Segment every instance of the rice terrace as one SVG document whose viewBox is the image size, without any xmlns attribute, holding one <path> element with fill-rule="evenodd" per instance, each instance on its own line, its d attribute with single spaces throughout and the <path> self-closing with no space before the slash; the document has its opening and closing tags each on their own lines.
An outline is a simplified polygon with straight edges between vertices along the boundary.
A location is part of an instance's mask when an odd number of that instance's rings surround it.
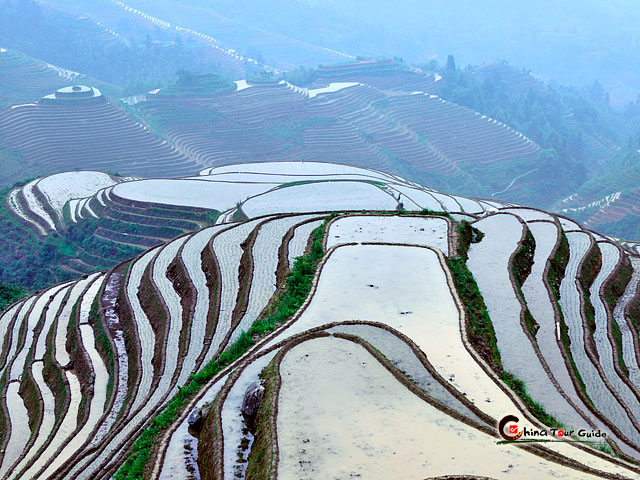
<svg viewBox="0 0 640 480">
<path fill-rule="evenodd" d="M 359 0 L 338 4 L 283 0 L 274 3 L 269 14 L 253 0 L 234 2 L 187 0 L 132 1 L 0 0 L 0 453 L 0 480 L 39 479 L 193 480 L 406 479 L 640 479 L 640 99 L 616 108 L 616 96 L 634 88 L 633 67 L 618 85 L 567 87 L 499 60 L 458 68 L 452 55 L 419 56 L 415 49 L 434 38 L 414 32 L 404 3 L 396 8 L 408 31 L 389 37 L 395 17 L 378 1 L 368 13 Z M 359 54 L 394 47 L 408 57 Z M 461 51 L 482 58 L 480 42 Z"/>
</svg>

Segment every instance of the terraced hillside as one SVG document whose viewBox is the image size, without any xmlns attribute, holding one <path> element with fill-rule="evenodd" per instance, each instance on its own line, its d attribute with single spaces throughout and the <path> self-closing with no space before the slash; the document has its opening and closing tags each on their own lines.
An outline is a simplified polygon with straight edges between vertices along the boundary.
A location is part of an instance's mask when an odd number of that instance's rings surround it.
<svg viewBox="0 0 640 480">
<path fill-rule="evenodd" d="M 521 95 L 525 95 L 532 90 L 538 91 L 544 88 L 544 84 L 536 79 L 527 72 L 518 70 L 504 63 L 488 63 L 475 68 L 473 72 L 481 78 L 500 82 L 504 82 L 510 94 Z"/>
<path fill-rule="evenodd" d="M 197 166 L 167 143 L 152 135 L 146 127 L 133 121 L 121 110 L 105 98 L 96 87 L 76 86 L 63 88 L 34 104 L 15 105 L 0 111 L 0 145 L 17 153 L 20 157 L 23 171 L 39 174 L 81 169 L 97 169 L 136 175 L 153 175 L 172 176 L 194 172 Z"/>
<path fill-rule="evenodd" d="M 116 30 L 124 23 L 135 23 L 150 30 L 157 29 L 172 36 L 181 35 L 184 39 L 185 44 L 207 46 L 197 52 L 216 56 L 215 60 L 227 68 L 235 65 L 238 71 L 245 73 L 246 64 L 259 65 L 261 70 L 265 67 L 286 70 L 302 65 L 312 66 L 333 63 L 356 57 L 280 33 L 257 27 L 239 19 L 233 19 L 209 5 L 189 5 L 183 2 L 178 9 L 172 2 L 158 1 L 154 2 L 138 1 L 80 1 L 70 5 L 59 0 L 47 2 L 58 8 L 67 9 L 89 15 Z"/>
<path fill-rule="evenodd" d="M 0 253 L 1 280 L 33 290 L 55 283 L 113 266 L 140 253 L 148 248 L 165 242 L 177 236 L 214 224 L 219 214 L 216 210 L 155 204 L 136 204 L 112 197 L 107 200 L 111 187 L 124 182 L 133 181 L 137 177 L 121 177 L 93 171 L 79 171 L 52 175 L 26 182 L 23 186 L 1 192 L 0 197 L 3 207 L 0 211 L 0 233 L 4 240 L 4 247 Z"/>
<path fill-rule="evenodd" d="M 301 88 L 278 79 L 268 82 L 254 78 L 236 82 L 236 90 L 203 95 L 180 84 L 173 91 L 187 90 L 181 95 L 147 94 L 144 100 L 132 106 L 133 114 L 186 155 L 204 164 L 219 165 L 242 161 L 284 161 L 288 160 L 333 161 L 389 171 L 441 189 L 462 188 L 465 192 L 485 197 L 508 186 L 515 171 L 532 163 L 540 146 L 508 126 L 431 94 L 439 77 L 389 61 L 365 61 L 318 69 L 316 84 L 308 88 Z"/>
<path fill-rule="evenodd" d="M 640 190 L 637 186 L 640 179 L 640 171 L 638 164 L 640 157 L 640 138 L 634 137 L 629 142 L 627 146 L 618 153 L 610 164 L 608 174 L 594 179 L 584 185 L 574 194 L 555 204 L 555 210 L 571 216 L 582 222 L 590 228 L 597 229 L 619 237 L 631 240 L 637 238 L 640 233 L 638 226 L 638 220 L 640 216 Z"/>
<path fill-rule="evenodd" d="M 43 290 L 10 306 L 0 316 L 0 331 L 7 332 L 0 353 L 1 477 L 12 478 L 214 478 L 442 477 L 456 475 L 474 478 L 637 478 L 640 473 L 638 318 L 638 256 L 569 219 L 529 208 L 445 195 L 384 172 L 318 163 L 258 163 L 206 169 L 198 178 L 176 180 L 175 195 L 163 180 L 116 181 L 113 177 L 92 175 L 100 192 L 75 206 L 76 221 L 102 201 L 104 212 L 113 202 L 135 208 L 153 199 L 225 210 L 219 224 L 179 236 L 113 268 Z M 506 414 L 518 417 L 516 430 L 555 428 L 573 432 L 553 443 L 501 444 L 497 424 Z M 40 203 L 56 229 L 69 220 L 67 200 L 60 216 Z M 581 437 L 580 430 L 605 432 L 606 437 Z M 204 194 L 195 185 L 200 183 L 219 195 Z M 433 213 L 437 204 L 452 213 Z"/>
<path fill-rule="evenodd" d="M 65 70 L 32 58 L 18 51 L 0 47 L 0 107 L 4 107 L 10 104 L 17 104 L 35 101 L 45 95 L 62 87 L 70 85 L 80 74 Z"/>
<path fill-rule="evenodd" d="M 20 284 L 30 288 L 37 288 L 115 265 L 121 261 L 178 236 L 226 220 L 234 220 L 287 210 L 298 211 L 315 208 L 303 199 L 315 189 L 324 199 L 325 209 L 368 209 L 374 207 L 387 209 L 467 211 L 475 213 L 502 206 L 502 202 L 475 200 L 440 193 L 377 171 L 335 164 L 293 162 L 280 164 L 250 164 L 205 169 L 200 176 L 170 179 L 142 179 L 134 177 L 120 177 L 92 171 L 69 172 L 32 180 L 3 194 L 5 206 L 0 227 L 7 246 L 0 254 L 3 281 Z M 285 203 L 277 199 L 283 195 L 290 197 Z"/>
</svg>

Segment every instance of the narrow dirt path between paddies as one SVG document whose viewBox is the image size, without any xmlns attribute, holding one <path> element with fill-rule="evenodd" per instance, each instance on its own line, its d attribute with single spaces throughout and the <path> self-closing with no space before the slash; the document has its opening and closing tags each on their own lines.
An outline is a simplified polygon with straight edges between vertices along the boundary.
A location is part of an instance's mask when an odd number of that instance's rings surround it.
<svg viewBox="0 0 640 480">
<path fill-rule="evenodd" d="M 553 222 L 555 221 L 554 216 L 546 212 L 540 210 L 529 208 L 510 207 L 508 208 L 501 208 L 499 211 L 502 213 L 511 213 L 519 217 L 528 224 L 532 222 L 541 220 Z"/>
<path fill-rule="evenodd" d="M 343 324 L 327 329 L 327 332 L 353 335 L 361 338 L 381 353 L 413 383 L 428 395 L 459 414 L 479 424 L 486 423 L 486 417 L 473 410 L 456 395 L 446 388 L 447 380 L 440 377 L 431 370 L 425 367 L 424 362 L 428 362 L 427 357 L 418 358 L 414 350 L 398 336 L 398 332 L 393 332 L 384 327 L 367 324 Z"/>
</svg>

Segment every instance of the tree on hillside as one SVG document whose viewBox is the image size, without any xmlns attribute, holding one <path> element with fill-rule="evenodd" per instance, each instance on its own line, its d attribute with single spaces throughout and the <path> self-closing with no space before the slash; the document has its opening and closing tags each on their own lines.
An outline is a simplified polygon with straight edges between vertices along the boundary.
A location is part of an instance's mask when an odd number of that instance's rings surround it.
<svg viewBox="0 0 640 480">
<path fill-rule="evenodd" d="M 26 295 L 26 291 L 22 288 L 17 286 L 7 284 L 0 282 L 0 312 L 4 310 L 6 306 L 14 302 L 20 298 Z"/>
<path fill-rule="evenodd" d="M 455 72 L 456 70 L 456 65 L 455 60 L 453 55 L 448 55 L 447 61 L 446 68 L 447 71 L 451 71 Z"/>
</svg>

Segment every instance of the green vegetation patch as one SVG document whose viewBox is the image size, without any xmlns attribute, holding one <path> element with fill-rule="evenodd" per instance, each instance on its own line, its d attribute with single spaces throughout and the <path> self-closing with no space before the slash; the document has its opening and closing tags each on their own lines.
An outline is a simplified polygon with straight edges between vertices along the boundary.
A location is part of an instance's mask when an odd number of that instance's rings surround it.
<svg viewBox="0 0 640 480">
<path fill-rule="evenodd" d="M 535 339 L 539 325 L 534 318 L 529 309 L 524 295 L 522 291 L 522 286 L 530 273 L 533 265 L 536 245 L 535 240 L 529 228 L 525 226 L 526 232 L 525 237 L 519 249 L 513 257 L 511 267 L 516 285 L 518 294 L 524 305 L 524 311 L 523 313 L 525 326 L 533 339 Z"/>
<path fill-rule="evenodd" d="M 494 329 L 481 293 L 473 276 L 466 264 L 464 259 L 460 257 L 446 259 L 453 276 L 456 288 L 463 302 L 467 315 L 469 340 L 480 355 L 491 367 L 496 372 L 502 372 L 502 364 Z"/>
<path fill-rule="evenodd" d="M 582 265 L 578 275 L 579 282 L 582 289 L 583 301 L 584 306 L 583 310 L 588 328 L 592 337 L 596 329 L 595 313 L 595 309 L 590 299 L 590 289 L 602 266 L 602 255 L 597 243 L 594 243 L 584 257 Z"/>
<path fill-rule="evenodd" d="M 297 259 L 283 289 L 269 311 L 255 322 L 247 332 L 243 332 L 236 341 L 217 357 L 205 366 L 200 372 L 191 375 L 187 384 L 179 388 L 178 392 L 161 412 L 153 418 L 134 444 L 128 457 L 115 475 L 115 480 L 138 480 L 142 479 L 158 436 L 175 422 L 182 409 L 190 399 L 220 371 L 231 364 L 256 343 L 257 337 L 273 330 L 294 315 L 302 305 L 310 291 L 313 278 L 324 253 L 322 241 L 328 217 L 323 224 L 312 232 L 313 242 L 308 253 Z"/>
<path fill-rule="evenodd" d="M 263 398 L 260 404 L 256 418 L 256 433 L 254 437 L 254 443 L 249 454 L 247 467 L 245 478 L 249 479 L 266 480 L 274 478 L 276 473 L 275 450 L 275 446 L 272 441 L 274 437 L 273 426 L 273 417 L 274 413 L 272 407 L 278 400 L 274 398 L 277 394 L 278 374 L 278 362 L 273 359 L 260 375 L 265 389 Z"/>
<path fill-rule="evenodd" d="M 160 90 L 159 95 L 208 95 L 229 90 L 233 90 L 237 87 L 231 80 L 223 76 L 209 73 L 200 73 L 188 71 L 183 69 L 177 72 L 178 77 L 177 81 L 166 88 Z"/>
<path fill-rule="evenodd" d="M 27 293 L 25 289 L 19 286 L 11 285 L 0 282 L 0 312 L 4 311 L 6 307 L 15 302 L 21 298 L 27 295 Z"/>
<path fill-rule="evenodd" d="M 5 414 L 4 409 L 0 408 L 0 445 L 4 444 L 4 442 L 7 432 L 7 419 Z M 5 369 L 0 379 L 0 391 L 4 391 L 6 386 L 7 382 L 8 369 Z"/>
<path fill-rule="evenodd" d="M 619 325 L 615 318 L 611 318 L 612 331 L 614 343 L 616 348 L 616 358 L 621 371 L 625 377 L 629 378 L 629 372 L 627 367 L 624 361 L 623 354 L 622 340 L 622 336 Z"/>
<path fill-rule="evenodd" d="M 109 241 L 96 237 L 94 233 L 104 220 L 88 219 L 77 224 L 70 225 L 62 234 L 54 233 L 44 237 L 38 235 L 9 210 L 6 200 L 9 190 L 0 191 L 0 236 L 3 240 L 3 247 L 0 251 L 0 282 L 15 284 L 21 290 L 17 291 L 10 286 L 8 290 L 0 285 L 0 310 L 2 310 L 3 292 L 13 298 L 25 290 L 33 290 L 42 289 L 61 282 L 78 278 L 78 272 L 68 269 L 68 262 L 72 259 L 80 258 L 92 268 L 86 268 L 93 271 L 110 268 L 118 262 L 137 255 L 143 251 L 142 249 Z"/>
<path fill-rule="evenodd" d="M 532 399 L 527 392 L 524 382 L 511 373 L 504 370 L 501 375 L 501 379 L 520 397 L 527 406 L 530 412 L 539 420 L 546 425 L 553 428 L 564 428 L 565 426 L 545 411 L 543 407 Z"/>
</svg>

